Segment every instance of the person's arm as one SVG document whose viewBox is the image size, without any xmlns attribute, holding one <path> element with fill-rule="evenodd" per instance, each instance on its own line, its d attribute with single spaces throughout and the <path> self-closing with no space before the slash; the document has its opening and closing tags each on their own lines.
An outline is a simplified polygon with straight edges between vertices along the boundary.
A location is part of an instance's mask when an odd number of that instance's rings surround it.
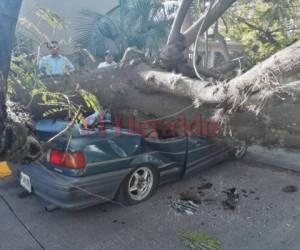
<svg viewBox="0 0 300 250">
<path fill-rule="evenodd" d="M 97 68 L 100 69 L 104 67 L 105 67 L 104 63 L 102 62 L 100 62 Z"/>
<path fill-rule="evenodd" d="M 66 63 L 65 67 L 70 71 L 68 72 L 74 72 L 75 71 L 75 67 L 74 66 L 70 61 L 69 59 L 65 57 L 64 60 L 65 58 L 65 63 Z"/>
</svg>

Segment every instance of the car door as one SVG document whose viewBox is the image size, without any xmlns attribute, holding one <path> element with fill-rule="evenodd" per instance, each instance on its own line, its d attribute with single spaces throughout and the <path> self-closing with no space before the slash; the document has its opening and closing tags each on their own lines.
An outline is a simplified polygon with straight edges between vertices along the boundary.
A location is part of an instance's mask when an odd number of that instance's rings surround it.
<svg viewBox="0 0 300 250">
<path fill-rule="evenodd" d="M 161 163 L 158 168 L 160 172 L 161 180 L 163 182 L 180 177 L 185 165 L 187 152 L 187 137 L 173 137 L 175 138 L 161 139 L 146 139 L 145 141 L 147 145 L 148 149 L 147 151 L 157 158 Z"/>
<path fill-rule="evenodd" d="M 198 137 L 194 136 L 196 137 L 188 137 L 188 149 L 186 167 L 186 174 L 190 174 L 200 170 L 220 161 L 220 160 L 224 158 L 223 153 L 223 149 L 222 145 L 217 144 L 215 141 L 209 138 L 205 137 Z"/>
</svg>

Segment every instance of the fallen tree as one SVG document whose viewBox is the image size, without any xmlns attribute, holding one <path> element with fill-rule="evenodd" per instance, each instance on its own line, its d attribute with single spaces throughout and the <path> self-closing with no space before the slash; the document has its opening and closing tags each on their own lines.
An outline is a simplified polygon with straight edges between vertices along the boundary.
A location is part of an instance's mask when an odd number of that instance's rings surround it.
<svg viewBox="0 0 300 250">
<path fill-rule="evenodd" d="M 250 143 L 271 146 L 294 147 L 298 148 L 300 144 L 300 117 L 298 113 L 300 106 L 300 83 L 281 84 L 279 79 L 289 75 L 293 75 L 300 71 L 300 41 L 277 53 L 265 61 L 259 64 L 244 74 L 228 82 L 214 83 L 188 78 L 181 75 L 164 71 L 146 60 L 141 52 L 131 49 L 127 50 L 119 68 L 114 69 L 79 72 L 67 77 L 55 78 L 55 83 L 49 79 L 47 84 L 51 90 L 67 92 L 79 85 L 82 88 L 95 94 L 99 99 L 104 107 L 111 110 L 117 116 L 122 118 L 122 125 L 127 127 L 129 116 L 137 121 L 168 120 L 177 120 L 180 114 L 184 114 L 187 121 L 193 120 L 196 115 L 201 115 L 202 121 L 213 120 L 222 123 L 223 127 L 222 135 L 232 136 Z M 32 108 L 33 113 L 41 115 L 40 107 L 33 102 Z"/>
<path fill-rule="evenodd" d="M 183 21 L 191 0 L 184 0 L 180 7 L 167 44 L 160 55 L 161 63 L 153 64 L 144 57 L 143 53 L 133 49 L 128 49 L 118 68 L 114 69 L 86 71 L 78 72 L 70 76 L 47 79 L 48 90 L 66 93 L 72 93 L 79 87 L 93 93 L 98 97 L 104 108 L 111 110 L 115 116 L 122 117 L 123 126 L 127 126 L 126 120 L 131 117 L 139 121 L 176 120 L 178 115 L 184 114 L 187 121 L 193 120 L 196 115 L 201 115 L 202 121 L 208 120 L 220 123 L 222 127 L 219 136 L 229 136 L 255 144 L 296 148 L 300 148 L 299 109 L 300 83 L 281 84 L 280 79 L 300 71 L 300 41 L 279 52 L 242 75 L 229 81 L 213 82 L 189 78 L 166 70 L 177 69 L 183 58 L 183 52 L 196 38 L 201 26 L 204 33 L 235 1 L 231 0 L 215 1 L 208 19 L 203 17 L 190 28 L 182 34 L 180 32 Z M 31 101 L 30 110 L 37 118 L 41 118 L 42 110 L 37 104 L 38 98 Z M 9 159 L 9 155 L 3 155 L 1 159 Z M 25 156 L 19 156 L 14 158 L 20 160 Z"/>
</svg>

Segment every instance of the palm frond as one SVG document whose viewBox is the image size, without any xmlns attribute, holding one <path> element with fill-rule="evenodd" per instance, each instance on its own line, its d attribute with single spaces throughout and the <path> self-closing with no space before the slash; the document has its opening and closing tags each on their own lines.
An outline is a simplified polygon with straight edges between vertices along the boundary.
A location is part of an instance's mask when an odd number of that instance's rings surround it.
<svg viewBox="0 0 300 250">
<path fill-rule="evenodd" d="M 52 10 L 47 8 L 38 8 L 35 13 L 35 14 L 47 23 L 50 27 L 54 29 L 61 30 L 66 29 L 67 25 L 66 21 L 62 18 L 61 18 L 59 14 Z"/>
<path fill-rule="evenodd" d="M 109 39 L 109 41 L 114 42 L 122 54 L 128 46 L 133 46 L 147 50 L 158 50 L 160 43 L 166 36 L 170 21 L 167 17 L 164 5 L 159 0 L 120 0 L 120 4 L 111 10 L 105 15 L 90 11 L 85 10 L 80 13 L 80 21 L 75 29 L 77 30 L 75 40 L 76 46 L 83 48 L 87 48 L 95 55 L 100 55 L 102 54 L 97 52 L 105 50 L 105 39 Z"/>
<path fill-rule="evenodd" d="M 75 28 L 75 34 L 74 41 L 76 46 L 82 48 L 86 48 L 90 50 L 94 55 L 98 55 L 98 52 L 105 49 L 104 39 L 108 39 L 112 41 L 116 41 L 119 36 L 119 32 L 118 28 L 110 18 L 110 17 L 106 15 L 100 14 L 96 12 L 88 10 L 82 10 L 80 13 L 80 21 Z"/>
</svg>

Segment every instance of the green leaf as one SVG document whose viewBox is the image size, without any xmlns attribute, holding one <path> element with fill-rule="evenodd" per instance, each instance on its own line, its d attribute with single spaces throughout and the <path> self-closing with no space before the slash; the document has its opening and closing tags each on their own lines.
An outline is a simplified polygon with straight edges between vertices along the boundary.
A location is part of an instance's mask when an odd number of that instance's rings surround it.
<svg viewBox="0 0 300 250">
<path fill-rule="evenodd" d="M 203 250 L 219 250 L 221 249 L 221 245 L 220 241 L 216 238 L 203 233 L 193 232 L 189 231 L 181 234 L 181 236 L 180 236 L 186 246 L 192 249 Z"/>
<path fill-rule="evenodd" d="M 47 8 L 38 8 L 36 12 L 36 15 L 46 22 L 48 25 L 54 29 L 61 30 L 66 29 L 67 24 L 65 20 L 63 19 L 55 12 L 54 11 Z"/>
</svg>

